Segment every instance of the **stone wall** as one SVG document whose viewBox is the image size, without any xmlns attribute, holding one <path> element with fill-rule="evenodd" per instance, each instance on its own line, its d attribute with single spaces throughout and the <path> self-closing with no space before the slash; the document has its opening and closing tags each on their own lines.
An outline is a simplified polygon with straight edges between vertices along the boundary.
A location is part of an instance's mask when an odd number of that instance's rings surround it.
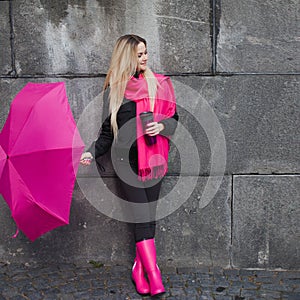
<svg viewBox="0 0 300 300">
<path fill-rule="evenodd" d="M 9 0 L 0 2 L 0 129 L 5 122 L 11 101 L 20 89 L 28 82 L 45 82 L 64 81 L 73 113 L 86 144 L 91 142 L 101 122 L 101 90 L 115 40 L 122 34 L 135 33 L 145 37 L 148 43 L 149 63 L 155 72 L 169 75 L 175 87 L 180 123 L 172 142 L 169 171 L 163 186 L 157 228 L 158 259 L 162 265 L 178 266 L 211 265 L 226 267 L 299 269 L 300 233 L 299 229 L 300 171 L 299 91 L 300 43 L 297 27 L 299 0 L 273 1 L 217 0 L 123 1 L 89 0 Z M 118 196 L 118 183 L 106 156 L 102 162 L 107 169 L 100 179 L 95 165 L 88 168 L 80 167 L 74 192 L 69 225 L 53 230 L 32 243 L 21 233 L 15 240 L 11 238 L 16 229 L 4 199 L 0 203 L 0 261 L 28 263 L 95 260 L 110 263 L 132 263 L 134 245 L 130 229 L 116 214 L 117 208 L 105 210 Z"/>
</svg>

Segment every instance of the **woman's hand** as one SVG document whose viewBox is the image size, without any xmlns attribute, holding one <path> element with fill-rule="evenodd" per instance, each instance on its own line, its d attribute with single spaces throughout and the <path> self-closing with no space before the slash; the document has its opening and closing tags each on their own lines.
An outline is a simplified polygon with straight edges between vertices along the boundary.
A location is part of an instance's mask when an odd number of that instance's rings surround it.
<svg viewBox="0 0 300 300">
<path fill-rule="evenodd" d="M 84 152 L 81 156 L 80 160 L 80 164 L 85 166 L 89 166 L 90 165 L 93 158 L 92 154 L 89 152 Z"/>
<path fill-rule="evenodd" d="M 164 129 L 164 125 L 161 123 L 156 122 L 152 122 L 147 124 L 147 128 L 145 133 L 149 135 L 149 136 L 153 136 L 157 135 Z"/>
</svg>

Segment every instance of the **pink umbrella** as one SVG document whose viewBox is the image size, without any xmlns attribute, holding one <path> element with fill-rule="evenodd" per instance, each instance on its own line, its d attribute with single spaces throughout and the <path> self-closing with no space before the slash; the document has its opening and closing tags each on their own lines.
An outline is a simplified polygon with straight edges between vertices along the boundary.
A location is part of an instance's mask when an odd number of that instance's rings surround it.
<svg viewBox="0 0 300 300">
<path fill-rule="evenodd" d="M 47 232 L 59 226 L 68 224 L 73 190 L 81 154 L 84 146 L 72 115 L 66 94 L 64 82 L 56 83 L 28 83 L 18 94 L 12 102 L 7 120 L 0 134 L 0 191 L 11 210 L 12 216 L 20 230 L 32 241 Z"/>
</svg>

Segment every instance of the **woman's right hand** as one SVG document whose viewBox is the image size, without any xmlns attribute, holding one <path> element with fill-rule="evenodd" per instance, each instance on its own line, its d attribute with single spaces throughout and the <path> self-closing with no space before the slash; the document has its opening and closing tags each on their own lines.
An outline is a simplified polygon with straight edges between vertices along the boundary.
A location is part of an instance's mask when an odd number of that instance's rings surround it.
<svg viewBox="0 0 300 300">
<path fill-rule="evenodd" d="M 85 166 L 89 166 L 91 163 L 93 159 L 93 157 L 91 153 L 89 152 L 84 152 L 81 156 L 80 160 L 80 164 Z"/>
</svg>

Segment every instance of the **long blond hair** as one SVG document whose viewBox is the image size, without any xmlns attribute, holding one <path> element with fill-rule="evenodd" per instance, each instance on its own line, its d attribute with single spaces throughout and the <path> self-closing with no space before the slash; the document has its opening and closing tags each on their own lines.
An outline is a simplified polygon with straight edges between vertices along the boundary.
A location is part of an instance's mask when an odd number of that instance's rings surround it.
<svg viewBox="0 0 300 300">
<path fill-rule="evenodd" d="M 117 138 L 118 131 L 117 118 L 117 112 L 122 104 L 126 87 L 129 80 L 136 73 L 138 66 L 137 47 L 142 41 L 147 47 L 146 40 L 136 35 L 130 34 L 119 37 L 113 50 L 112 56 L 109 69 L 104 84 L 104 90 L 110 86 L 109 101 L 109 107 L 111 115 L 111 125 L 115 138 Z M 143 74 L 147 82 L 148 88 L 149 98 L 154 100 L 157 89 L 157 80 L 152 71 L 147 67 Z"/>
</svg>

